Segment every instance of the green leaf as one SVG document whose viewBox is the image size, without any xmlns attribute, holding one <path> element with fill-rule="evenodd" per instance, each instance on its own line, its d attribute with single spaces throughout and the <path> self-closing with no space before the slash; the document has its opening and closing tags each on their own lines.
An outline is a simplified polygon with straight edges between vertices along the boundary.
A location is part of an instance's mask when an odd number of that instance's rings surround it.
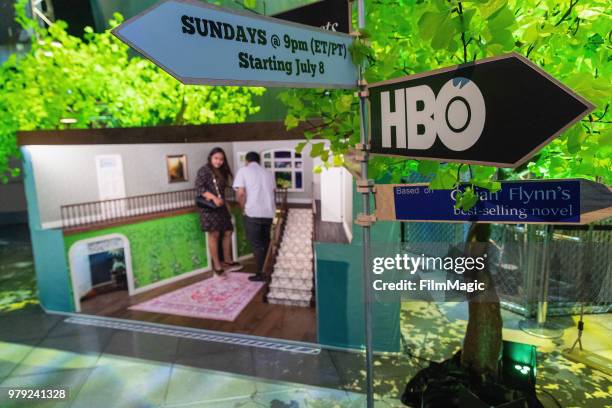
<svg viewBox="0 0 612 408">
<path fill-rule="evenodd" d="M 478 201 L 478 197 L 475 193 L 473 189 L 470 187 L 466 187 L 466 188 L 461 196 L 461 206 L 464 210 L 468 210 L 472 208 Z"/>
<path fill-rule="evenodd" d="M 449 14 L 448 12 L 434 12 L 428 11 L 423 14 L 420 18 L 417 24 L 419 29 L 420 34 L 423 39 L 428 40 L 432 39 L 437 32 L 437 30 L 444 22 L 448 18 Z"/>
<path fill-rule="evenodd" d="M 526 27 L 523 33 L 523 41 L 527 43 L 532 43 L 536 41 L 538 39 L 539 35 L 538 26 L 538 22 L 534 22 Z"/>
<path fill-rule="evenodd" d="M 356 38 L 353 42 L 349 47 L 349 51 L 353 64 L 358 66 L 363 64 L 367 61 L 367 57 L 371 54 L 371 48 L 367 45 L 366 41 Z"/>
<path fill-rule="evenodd" d="M 506 29 L 501 29 L 499 30 L 491 31 L 491 35 L 490 44 L 500 44 L 504 50 L 511 50 L 514 45 L 514 39 L 510 30 Z"/>
<path fill-rule="evenodd" d="M 341 97 L 336 100 L 335 105 L 336 109 L 341 112 L 345 112 L 349 110 L 353 101 L 353 96 L 351 95 L 342 95 Z"/>
<path fill-rule="evenodd" d="M 319 156 L 320 158 L 323 163 L 327 163 L 329 159 L 329 154 L 330 154 L 329 150 L 323 150 Z"/>
<path fill-rule="evenodd" d="M 493 30 L 497 30 L 510 27 L 515 24 L 516 20 L 514 15 L 507 6 L 504 6 L 494 13 L 488 20 L 489 28 Z"/>
<path fill-rule="evenodd" d="M 482 19 L 487 19 L 507 3 L 507 0 L 489 0 L 488 2 L 478 6 Z"/>
<path fill-rule="evenodd" d="M 438 27 L 435 34 L 432 39 L 431 44 L 432 48 L 437 49 L 444 49 L 448 48 L 449 44 L 453 38 L 458 32 L 456 24 L 449 18 L 445 18 L 442 23 Z"/>
<path fill-rule="evenodd" d="M 344 165 L 344 159 L 342 155 L 334 155 L 333 158 L 333 164 L 335 167 L 339 167 L 343 165 Z"/>
<path fill-rule="evenodd" d="M 476 14 L 476 10 L 474 9 L 466 9 L 468 10 L 464 10 L 462 14 L 462 18 L 458 18 L 458 16 L 456 17 L 459 21 L 458 22 L 458 29 L 461 31 L 469 31 L 469 27 L 473 18 Z"/>
<path fill-rule="evenodd" d="M 458 190 L 455 195 L 455 199 L 454 208 L 458 210 L 462 208 L 462 201 L 463 191 L 459 190 Z"/>
<path fill-rule="evenodd" d="M 256 8 L 257 4 L 257 0 L 244 0 L 244 3 L 245 7 L 252 9 Z"/>
<path fill-rule="evenodd" d="M 598 142 L 599 146 L 603 147 L 604 146 L 612 146 L 612 127 L 607 127 L 606 129 L 602 130 L 600 136 L 599 134 Z"/>
<path fill-rule="evenodd" d="M 315 157 L 321 156 L 325 149 L 325 144 L 321 142 L 322 143 L 313 143 L 312 146 L 310 154 L 310 157 L 314 158 Z"/>
<path fill-rule="evenodd" d="M 418 165 L 418 170 L 422 175 L 427 176 L 436 173 L 439 167 L 439 163 L 435 161 L 421 160 Z"/>
<path fill-rule="evenodd" d="M 301 154 L 304 148 L 307 144 L 309 142 L 301 142 L 297 144 L 295 148 L 296 153 L 297 153 Z"/>
<path fill-rule="evenodd" d="M 290 114 L 288 114 L 285 118 L 285 119 L 284 123 L 287 129 L 289 130 L 298 126 L 299 124 L 299 119 L 294 116 Z"/>
<path fill-rule="evenodd" d="M 501 183 L 497 181 L 487 180 L 482 180 L 474 179 L 470 181 L 472 182 L 471 183 L 478 187 L 483 188 L 489 190 L 494 193 L 495 192 L 500 190 L 501 188 Z"/>
<path fill-rule="evenodd" d="M 430 189 L 453 189 L 457 182 L 456 172 L 451 169 L 446 169 L 444 170 L 438 170 L 434 178 L 430 183 Z"/>
<path fill-rule="evenodd" d="M 490 188 L 489 187 L 490 192 L 494 193 L 499 191 L 502 187 L 502 183 L 498 181 L 494 181 L 493 183 L 492 181 Z"/>
<path fill-rule="evenodd" d="M 579 124 L 573 126 L 566 132 L 567 138 L 567 149 L 570 154 L 574 154 L 580 151 L 582 144 L 586 138 L 586 134 L 582 128 L 583 127 Z"/>
</svg>

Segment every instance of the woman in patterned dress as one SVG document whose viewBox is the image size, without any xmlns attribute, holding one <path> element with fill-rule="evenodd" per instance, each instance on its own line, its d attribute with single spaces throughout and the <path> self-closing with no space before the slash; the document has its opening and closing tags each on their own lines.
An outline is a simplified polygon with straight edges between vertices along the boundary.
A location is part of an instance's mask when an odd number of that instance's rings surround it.
<svg viewBox="0 0 612 408">
<path fill-rule="evenodd" d="M 214 273 L 219 276 L 227 272 L 236 271 L 242 269 L 242 265 L 233 261 L 231 246 L 231 240 L 233 228 L 229 207 L 225 200 L 224 193 L 233 176 L 223 149 L 216 147 L 208 155 L 207 163 L 199 169 L 195 185 L 197 193 L 206 199 L 214 202 L 217 208 L 199 208 L 201 228 L 207 233 L 207 240 Z M 224 262 L 219 260 L 219 243 L 222 239 Z"/>
</svg>

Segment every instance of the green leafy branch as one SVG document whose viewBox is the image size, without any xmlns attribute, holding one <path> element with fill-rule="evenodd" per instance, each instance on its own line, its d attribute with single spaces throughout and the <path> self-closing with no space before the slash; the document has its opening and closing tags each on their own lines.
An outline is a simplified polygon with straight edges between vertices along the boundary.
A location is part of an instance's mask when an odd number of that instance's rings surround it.
<svg viewBox="0 0 612 408">
<path fill-rule="evenodd" d="M 356 41 L 352 55 L 355 61 L 367 65 L 365 76 L 370 83 L 466 62 L 475 59 L 515 51 L 522 53 L 553 76 L 596 105 L 595 111 L 587 118 L 569 129 L 543 149 L 526 164 L 515 170 L 498 170 L 490 167 L 373 157 L 370 162 L 370 175 L 379 182 L 396 182 L 416 171 L 431 179 L 430 187 L 456 189 L 460 183 L 467 183 L 457 203 L 464 209 L 473 204 L 478 189 L 496 190 L 500 185 L 498 179 L 583 177 L 612 184 L 612 138 L 610 128 L 610 96 L 612 92 L 612 35 L 609 3 L 604 0 L 571 0 L 564 4 L 547 0 L 426 0 L 419 2 L 400 0 L 379 0 L 368 4 L 366 41 Z M 293 126 L 317 117 L 323 121 L 308 134 L 308 139 L 319 137 L 330 141 L 329 153 L 321 146 L 313 151 L 327 159 L 347 153 L 359 140 L 358 99 L 345 91 L 287 91 L 284 101 L 288 108 L 287 124 Z"/>
<path fill-rule="evenodd" d="M 146 59 L 129 56 L 128 47 L 107 31 L 98 34 L 90 27 L 86 27 L 82 39 L 68 34 L 66 22 L 59 21 L 46 28 L 40 27 L 25 15 L 24 0 L 20 0 L 16 5 L 17 19 L 24 28 L 35 31 L 37 39 L 32 42 L 29 52 L 21 55 L 12 55 L 0 68 L 0 181 L 5 182 L 18 175 L 18 168 L 12 167 L 10 160 L 20 154 L 16 141 L 16 133 L 20 130 L 119 127 L 241 122 L 261 108 L 253 104 L 252 97 L 266 92 L 263 88 L 235 87 L 185 86 Z M 123 17 L 116 13 L 110 23 L 111 28 L 123 22 Z M 67 124 L 65 118 L 75 123 Z"/>
</svg>

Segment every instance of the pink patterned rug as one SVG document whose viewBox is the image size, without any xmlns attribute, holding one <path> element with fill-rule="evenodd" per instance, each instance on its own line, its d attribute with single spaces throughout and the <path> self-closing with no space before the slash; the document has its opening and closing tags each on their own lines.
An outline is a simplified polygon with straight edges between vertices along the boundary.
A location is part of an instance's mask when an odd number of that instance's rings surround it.
<svg viewBox="0 0 612 408">
<path fill-rule="evenodd" d="M 222 279 L 214 277 L 205 280 L 157 297 L 131 307 L 128 309 L 143 311 L 186 316 L 206 319 L 230 321 L 234 321 L 262 287 L 264 282 L 252 282 L 247 279 L 251 274 L 241 273 L 231 273 L 227 279 Z"/>
</svg>

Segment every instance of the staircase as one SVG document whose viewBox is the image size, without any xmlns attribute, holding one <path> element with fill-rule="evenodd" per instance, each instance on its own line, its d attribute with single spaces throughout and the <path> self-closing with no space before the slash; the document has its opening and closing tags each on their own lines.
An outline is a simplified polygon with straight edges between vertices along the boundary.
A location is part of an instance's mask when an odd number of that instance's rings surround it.
<svg viewBox="0 0 612 408">
<path fill-rule="evenodd" d="M 304 307 L 309 307 L 311 303 L 313 290 L 313 234 L 314 222 L 312 209 L 290 208 L 288 211 L 283 235 L 276 259 L 268 294 L 268 303 Z"/>
</svg>

